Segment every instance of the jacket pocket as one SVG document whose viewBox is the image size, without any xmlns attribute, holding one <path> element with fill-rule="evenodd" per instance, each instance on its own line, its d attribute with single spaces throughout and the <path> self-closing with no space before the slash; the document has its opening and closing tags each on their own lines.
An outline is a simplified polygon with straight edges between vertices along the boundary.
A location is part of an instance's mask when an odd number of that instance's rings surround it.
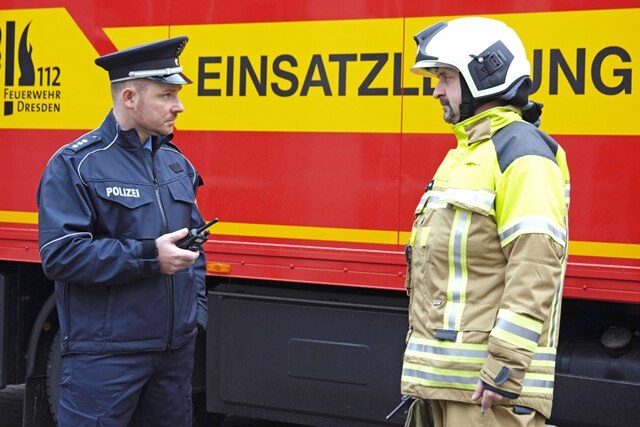
<svg viewBox="0 0 640 427">
<path fill-rule="evenodd" d="M 187 178 L 182 178 L 177 180 L 169 182 L 167 185 L 169 189 L 171 195 L 174 200 L 179 201 L 190 204 L 195 202 L 195 192 L 190 182 Z"/>
<path fill-rule="evenodd" d="M 120 286 L 109 287 L 107 307 L 104 319 L 104 340 L 108 342 L 137 342 L 157 340 L 166 340 L 168 335 L 167 322 L 169 310 L 169 301 L 167 293 L 167 283 L 164 277 L 160 280 L 157 277 Z"/>
<path fill-rule="evenodd" d="M 192 213 L 195 203 L 195 192 L 188 177 L 185 176 L 173 181 L 167 182 L 166 187 L 168 194 L 166 199 L 163 198 L 164 206 L 169 224 L 169 230 L 176 230 L 185 227 L 199 226 L 201 224 L 192 224 Z"/>
<path fill-rule="evenodd" d="M 461 326 L 461 331 L 469 331 L 490 332 L 495 325 L 498 310 L 498 306 L 474 303 L 466 305 L 464 314 L 462 319 Z"/>
<path fill-rule="evenodd" d="M 174 274 L 174 295 L 173 304 L 175 323 L 175 335 L 178 336 L 189 334 L 196 326 L 197 314 L 197 300 L 198 296 L 197 292 L 198 288 L 193 267 L 189 268 L 178 272 Z"/>
<path fill-rule="evenodd" d="M 96 209 L 100 214 L 97 226 L 96 233 L 127 238 L 148 238 L 157 235 L 157 222 L 148 220 L 149 218 L 158 215 L 153 203 L 156 198 L 153 186 L 108 181 L 95 183 L 94 187 L 98 197 L 96 201 Z"/>
<path fill-rule="evenodd" d="M 94 184 L 96 192 L 103 200 L 120 205 L 129 209 L 133 209 L 152 202 L 154 198 L 151 186 L 116 182 L 98 182 Z"/>
<path fill-rule="evenodd" d="M 412 287 L 412 281 L 416 280 L 416 283 L 423 283 L 425 273 L 429 260 L 430 254 L 427 240 L 430 230 L 429 219 L 430 213 L 423 213 L 418 216 L 414 223 L 408 244 L 405 248 L 406 259 L 407 263 L 407 278 L 404 286 L 410 291 Z"/>
<path fill-rule="evenodd" d="M 462 304 L 442 301 L 444 300 L 433 299 L 428 310 L 427 325 L 429 329 L 435 330 L 439 329 L 451 331 L 472 332 L 490 332 L 495 324 L 498 308 L 494 306 L 485 304 Z"/>
</svg>

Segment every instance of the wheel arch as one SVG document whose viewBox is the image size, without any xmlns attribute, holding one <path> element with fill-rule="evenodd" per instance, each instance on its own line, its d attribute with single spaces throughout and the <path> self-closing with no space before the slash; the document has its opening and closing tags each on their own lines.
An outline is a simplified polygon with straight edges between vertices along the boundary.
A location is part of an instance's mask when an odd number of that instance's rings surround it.
<svg viewBox="0 0 640 427">
<path fill-rule="evenodd" d="M 23 412 L 23 427 L 55 427 L 56 423 L 49 407 L 47 395 L 47 365 L 49 357 L 49 350 L 59 329 L 54 292 L 52 293 L 39 311 L 30 334 L 25 371 L 25 390 Z"/>
<path fill-rule="evenodd" d="M 53 292 L 48 298 L 42 307 L 35 321 L 30 335 L 27 354 L 26 367 L 26 379 L 42 373 L 41 368 L 46 372 L 46 365 L 47 357 L 42 357 L 43 352 L 39 350 L 44 342 L 49 347 L 58 328 L 58 324 L 56 308 L 55 294 Z M 42 360 L 44 362 L 44 366 L 39 365 Z"/>
</svg>

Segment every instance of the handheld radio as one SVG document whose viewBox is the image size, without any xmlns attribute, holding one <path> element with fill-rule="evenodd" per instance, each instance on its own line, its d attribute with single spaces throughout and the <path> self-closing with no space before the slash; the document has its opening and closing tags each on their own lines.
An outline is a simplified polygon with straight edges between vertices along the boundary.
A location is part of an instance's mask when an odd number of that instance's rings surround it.
<svg viewBox="0 0 640 427">
<path fill-rule="evenodd" d="M 185 249 L 196 252 L 200 250 L 202 245 L 208 240 L 208 236 L 210 233 L 209 228 L 219 221 L 218 218 L 214 218 L 213 220 L 196 229 L 190 229 L 188 236 L 175 243 L 180 249 Z"/>
</svg>

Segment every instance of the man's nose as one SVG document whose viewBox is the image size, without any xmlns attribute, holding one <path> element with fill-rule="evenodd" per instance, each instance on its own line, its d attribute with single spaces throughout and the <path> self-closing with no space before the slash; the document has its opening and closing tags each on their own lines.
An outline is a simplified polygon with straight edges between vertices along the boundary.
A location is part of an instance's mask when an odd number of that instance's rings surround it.
<svg viewBox="0 0 640 427">
<path fill-rule="evenodd" d="M 434 89 L 432 96 L 437 99 L 445 95 L 445 91 L 444 91 L 443 87 L 439 81 L 438 83 Z"/>
</svg>

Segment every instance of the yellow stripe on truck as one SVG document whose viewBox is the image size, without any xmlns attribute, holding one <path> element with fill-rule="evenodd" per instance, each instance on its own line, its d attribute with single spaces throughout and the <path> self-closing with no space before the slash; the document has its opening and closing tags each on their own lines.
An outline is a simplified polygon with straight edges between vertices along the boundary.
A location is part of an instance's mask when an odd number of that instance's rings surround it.
<svg viewBox="0 0 640 427">
<path fill-rule="evenodd" d="M 569 254 L 579 256 L 606 257 L 634 259 L 640 259 L 640 245 L 636 244 L 630 244 L 602 242 L 569 241 Z"/>
<path fill-rule="evenodd" d="M 0 211 L 0 222 L 8 223 L 31 224 L 38 224 L 38 213 L 36 212 L 5 211 Z"/>
<path fill-rule="evenodd" d="M 398 237 L 398 232 L 394 231 L 373 230 L 338 228 L 259 224 L 237 223 L 226 223 L 220 222 L 216 227 L 215 234 L 272 238 L 315 240 L 360 243 L 396 245 Z"/>
<path fill-rule="evenodd" d="M 234 236 L 310 240 L 376 244 L 393 245 L 403 245 L 409 240 L 410 232 L 399 231 L 354 229 L 344 228 L 317 227 L 262 224 L 221 222 L 216 225 L 215 234 Z M 614 258 L 640 259 L 640 244 L 630 244 L 602 242 L 569 241 L 569 255 Z M 38 217 L 37 212 L 5 211 L 0 211 L 0 223 L 13 223 L 29 225 L 34 225 L 38 223 Z"/>
</svg>

